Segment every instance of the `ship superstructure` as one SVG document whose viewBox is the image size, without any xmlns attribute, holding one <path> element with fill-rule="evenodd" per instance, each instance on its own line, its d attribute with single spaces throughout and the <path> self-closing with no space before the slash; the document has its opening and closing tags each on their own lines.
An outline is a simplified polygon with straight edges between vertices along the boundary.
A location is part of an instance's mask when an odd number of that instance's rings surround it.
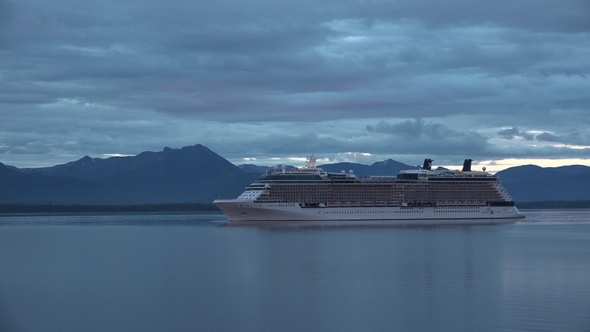
<svg viewBox="0 0 590 332">
<path fill-rule="evenodd" d="M 305 167 L 290 169 L 275 167 L 246 188 L 244 192 L 236 199 L 221 199 L 213 201 L 226 215 L 230 223 L 304 221 L 311 224 L 328 225 L 334 224 L 351 225 L 391 225 L 499 223 L 512 222 L 524 217 L 515 206 L 514 201 L 502 186 L 497 177 L 485 171 L 471 171 L 471 159 L 466 159 L 461 172 L 444 169 L 432 170 L 432 159 L 426 159 L 421 169 L 401 170 L 396 176 L 378 176 L 358 177 L 352 172 L 331 173 L 317 167 L 315 158 L 310 157 Z"/>
</svg>

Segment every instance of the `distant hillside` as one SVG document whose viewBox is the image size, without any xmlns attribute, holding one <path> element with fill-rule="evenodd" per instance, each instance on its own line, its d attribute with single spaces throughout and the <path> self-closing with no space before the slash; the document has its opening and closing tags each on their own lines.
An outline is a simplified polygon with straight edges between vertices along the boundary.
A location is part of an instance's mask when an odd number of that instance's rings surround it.
<svg viewBox="0 0 590 332">
<path fill-rule="evenodd" d="M 408 169 L 414 169 L 418 167 L 407 165 L 390 159 L 380 162 L 376 162 L 371 165 L 367 165 L 355 163 L 341 162 L 343 163 L 326 164 L 318 166 L 326 171 L 338 173 L 344 171 L 348 173 L 351 169 L 356 176 L 368 176 L 372 175 L 383 176 L 389 175 L 394 176 L 401 170 Z"/>
<path fill-rule="evenodd" d="M 25 173 L 13 168 L 0 163 L 0 204 L 25 204 L 32 203 L 49 204 L 69 202 L 75 202 L 81 204 L 90 204 L 98 202 L 105 203 L 116 203 L 124 198 L 118 193 L 99 183 L 65 176 L 51 176 L 42 174 L 30 173 Z"/>
<path fill-rule="evenodd" d="M 265 173 L 269 167 L 265 166 L 260 166 L 252 164 L 243 164 L 238 166 L 243 172 L 248 173 L 261 174 L 265 174 Z"/>
<path fill-rule="evenodd" d="M 413 169 L 418 168 L 415 166 L 411 166 L 389 159 L 387 160 L 373 163 L 372 165 L 368 165 L 356 163 L 343 162 L 339 163 L 317 165 L 319 167 L 328 172 L 339 173 L 343 171 L 348 172 L 352 170 L 355 175 L 359 176 L 382 175 L 396 175 L 400 170 L 407 169 Z M 241 170 L 247 173 L 264 174 L 270 169 L 277 166 L 280 169 L 283 165 L 269 166 L 261 166 L 250 164 L 245 164 L 238 166 Z M 294 168 L 292 165 L 286 165 L 287 170 Z"/>
<path fill-rule="evenodd" d="M 20 169 L 0 163 L 0 204 L 84 204 L 88 205 L 197 203 L 209 204 L 216 198 L 235 198 L 243 191 L 244 187 L 266 172 L 269 167 L 254 165 L 244 165 L 236 166 L 204 146 L 198 144 L 177 149 L 166 148 L 158 152 L 143 152 L 136 156 L 99 159 L 86 156 L 76 161 L 50 167 L 30 169 Z M 528 165 L 511 168 L 497 173 L 503 184 L 517 202 L 546 201 L 579 201 L 590 200 L 590 166 L 569 166 L 549 168 Z M 389 159 L 369 165 L 353 163 L 341 163 L 318 165 L 328 172 L 353 171 L 357 176 L 380 175 L 396 175 L 400 170 L 418 168 Z"/>
<path fill-rule="evenodd" d="M 27 198 L 21 195 L 13 195 L 14 199 L 45 203 L 48 199 L 61 204 L 83 203 L 110 204 L 116 203 L 123 204 L 166 203 L 181 202 L 210 202 L 219 197 L 235 197 L 256 177 L 245 173 L 237 167 L 202 145 L 196 145 L 177 149 L 166 148 L 160 152 L 144 152 L 136 156 L 128 157 L 114 157 L 105 159 L 85 157 L 66 164 L 43 168 L 20 170 L 20 177 L 44 179 L 54 179 L 52 187 L 61 188 L 70 192 L 74 189 L 78 189 L 78 194 L 72 196 L 46 193 L 43 200 Z M 11 195 L 7 188 L 0 188 L 1 192 Z"/>
<path fill-rule="evenodd" d="M 510 168 L 497 173 L 498 176 L 507 190 L 511 195 L 515 201 L 554 201 L 577 200 L 586 200 L 590 199 L 590 167 L 577 165 L 551 168 L 544 168 L 532 165 L 527 165 Z"/>
<path fill-rule="evenodd" d="M 260 166 L 252 164 L 243 164 L 238 166 L 242 171 L 246 173 L 250 173 L 260 175 L 266 174 L 267 171 L 273 168 L 281 169 L 283 165 L 267 166 Z M 285 165 L 285 169 L 288 170 L 295 168 L 294 166 L 290 165 Z"/>
</svg>

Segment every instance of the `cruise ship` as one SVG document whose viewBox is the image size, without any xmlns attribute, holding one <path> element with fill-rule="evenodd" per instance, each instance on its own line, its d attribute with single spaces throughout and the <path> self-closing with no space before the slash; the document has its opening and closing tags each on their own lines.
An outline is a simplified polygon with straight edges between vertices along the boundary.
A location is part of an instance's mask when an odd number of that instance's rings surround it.
<svg viewBox="0 0 590 332">
<path fill-rule="evenodd" d="M 475 171 L 471 169 L 471 158 L 464 161 L 462 170 L 432 169 L 432 159 L 425 159 L 422 168 L 400 171 L 397 175 L 357 177 L 352 171 L 337 173 L 327 172 L 316 166 L 316 159 L 310 156 L 305 167 L 289 169 L 276 166 L 247 187 L 241 195 L 234 199 L 218 199 L 213 202 L 226 216 L 230 225 L 263 224 L 286 224 L 295 223 L 300 225 L 323 226 L 449 225 L 513 223 L 524 217 L 517 208 L 513 200 L 501 184 L 498 177 L 485 171 Z"/>
</svg>

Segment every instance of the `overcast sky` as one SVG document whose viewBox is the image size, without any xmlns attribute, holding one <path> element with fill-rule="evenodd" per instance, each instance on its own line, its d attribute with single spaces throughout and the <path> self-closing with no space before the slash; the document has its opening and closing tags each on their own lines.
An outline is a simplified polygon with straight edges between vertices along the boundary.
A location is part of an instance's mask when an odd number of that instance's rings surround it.
<svg viewBox="0 0 590 332">
<path fill-rule="evenodd" d="M 490 169 L 533 162 L 541 165 L 590 164 L 590 0 L 502 0 L 490 1 L 452 0 L 316 1 L 201 0 L 161 1 L 0 0 L 0 162 L 19 167 L 50 166 L 75 160 L 87 155 L 100 158 L 202 144 L 236 164 L 300 164 L 297 160 L 313 153 L 324 163 L 342 161 L 369 163 L 390 158 L 410 164 L 420 164 L 424 157 L 435 158 L 435 165 L 457 165 L 467 156 Z"/>
</svg>

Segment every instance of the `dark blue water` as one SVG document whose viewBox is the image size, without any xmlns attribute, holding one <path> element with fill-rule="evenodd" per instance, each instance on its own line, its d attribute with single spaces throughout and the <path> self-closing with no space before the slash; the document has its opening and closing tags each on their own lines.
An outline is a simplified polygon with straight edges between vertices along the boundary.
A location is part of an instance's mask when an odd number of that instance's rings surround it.
<svg viewBox="0 0 590 332">
<path fill-rule="evenodd" d="M 590 331 L 590 210 L 526 211 L 526 221 L 511 225 L 427 228 L 286 229 L 224 227 L 220 214 L 154 214 L 31 216 L 0 216 L 0 331 Z"/>
</svg>

